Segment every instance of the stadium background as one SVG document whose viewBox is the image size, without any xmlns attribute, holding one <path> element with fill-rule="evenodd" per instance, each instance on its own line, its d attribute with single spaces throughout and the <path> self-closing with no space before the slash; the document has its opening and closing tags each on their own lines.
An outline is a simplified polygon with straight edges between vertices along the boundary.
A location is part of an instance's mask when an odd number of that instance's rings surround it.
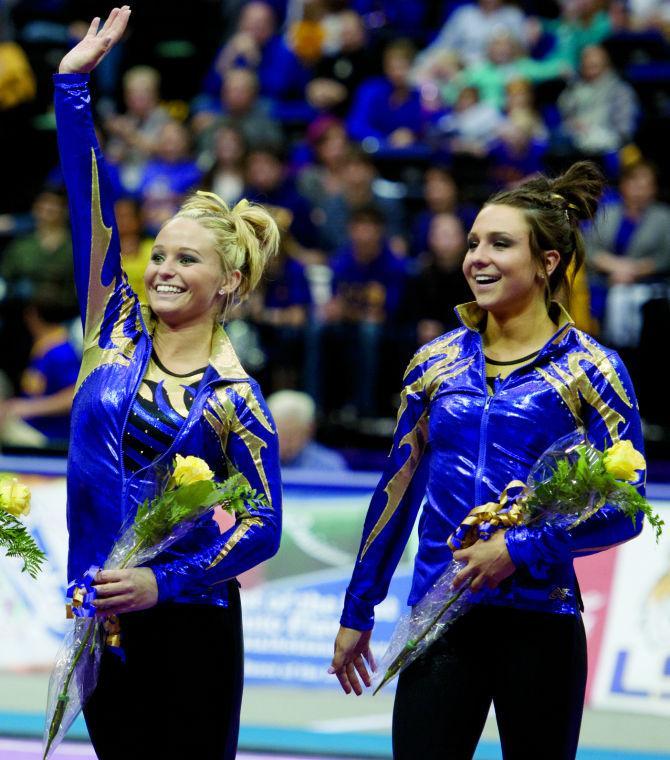
<svg viewBox="0 0 670 760">
<path fill-rule="evenodd" d="M 244 579 L 247 679 L 241 741 L 242 751 L 389 758 L 392 693 L 356 700 L 342 696 L 326 672 L 346 580 L 357 548 L 363 513 L 388 443 L 403 364 L 428 329 L 450 328 L 448 307 L 463 299 L 453 255 L 478 206 L 491 191 L 537 170 L 556 171 L 584 155 L 599 161 L 612 182 L 606 203 L 619 204 L 620 176 L 646 160 L 654 164 L 659 201 L 668 199 L 668 172 L 663 145 L 670 119 L 668 33 L 670 14 L 666 2 L 479 3 L 514 10 L 523 23 L 500 34 L 502 52 L 475 55 L 476 34 L 465 41 L 445 30 L 442 48 L 428 45 L 471 3 L 375 1 L 254 3 L 196 0 L 188 4 L 137 0 L 127 40 L 93 78 L 100 132 L 113 163 L 126 231 L 128 271 L 140 268 L 152 230 L 190 188 L 200 186 L 244 194 L 273 207 L 284 230 L 283 261 L 255 302 L 230 327 L 244 361 L 268 393 L 287 387 L 309 392 L 318 403 L 318 440 L 343 454 L 349 475 L 287 470 L 285 534 L 280 555 Z M 25 377 L 32 350 L 25 305 L 45 302 L 62 315 L 72 346 L 78 346 L 63 261 L 68 257 L 51 101 L 50 77 L 64 51 L 74 43 L 85 19 L 106 13 L 112 4 L 90 0 L 29 0 L 3 3 L 0 12 L 0 273 L 2 280 L 0 351 L 4 398 L 27 392 Z M 579 562 L 589 639 L 590 675 L 580 758 L 670 758 L 670 545 L 645 533 L 637 542 Z M 34 585 L 4 561 L 0 572 L 0 758 L 38 757 L 32 738 L 40 734 L 48 668 L 64 626 L 60 612 L 65 554 L 63 440 L 55 436 L 29 442 L 9 436 L 4 443 L 0 469 L 26 473 L 36 495 L 30 525 L 50 556 L 48 571 Z M 593 267 L 576 285 L 575 314 L 583 327 L 622 351 L 638 385 L 650 464 L 650 497 L 670 518 L 669 414 L 659 350 L 668 323 L 667 270 L 661 265 L 632 284 L 646 287 L 631 298 L 641 322 L 632 341 L 607 320 L 608 285 Z M 630 121 L 598 144 L 577 140 L 563 94 L 585 84 L 579 58 L 590 44 L 605 52 Z M 362 244 L 351 221 L 380 230 L 378 280 L 348 282 L 345 264 Z M 406 596 L 413 546 L 410 542 L 375 632 L 381 649 Z M 159 72 L 158 98 L 141 119 L 129 102 L 127 71 L 150 93 L 155 76 L 139 66 Z M 437 277 L 443 287 L 441 312 L 420 310 L 431 300 L 427 282 Z M 491 719 L 477 758 L 499 758 Z M 363 388 L 348 379 L 337 367 L 366 367 Z M 54 266 L 15 266 L 42 250 Z M 93 757 L 86 744 L 74 744 L 70 756 Z M 225 81 L 239 83 L 238 92 L 219 94 Z M 670 232 L 657 253 L 670 258 Z M 513 651 L 499 656 L 522 656 L 523 641 Z M 221 148 L 238 140 L 239 154 Z M 86 736 L 79 722 L 72 739 Z"/>
</svg>

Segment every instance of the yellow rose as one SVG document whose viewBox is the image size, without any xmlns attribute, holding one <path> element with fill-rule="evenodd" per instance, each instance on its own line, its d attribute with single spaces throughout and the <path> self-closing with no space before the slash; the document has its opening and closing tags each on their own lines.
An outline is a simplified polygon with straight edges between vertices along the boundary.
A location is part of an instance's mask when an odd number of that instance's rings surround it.
<svg viewBox="0 0 670 760">
<path fill-rule="evenodd" d="M 631 482 L 637 479 L 636 471 L 646 469 L 646 463 L 643 455 L 634 448 L 631 440 L 624 440 L 616 443 L 611 447 L 605 451 L 604 462 L 605 469 L 618 480 L 629 481 Z"/>
<path fill-rule="evenodd" d="M 29 488 L 20 482 L 15 478 L 4 478 L 0 480 L 0 507 L 16 517 L 27 515 L 30 511 L 30 504 L 31 494 Z"/>
<path fill-rule="evenodd" d="M 174 469 L 172 478 L 177 486 L 189 485 L 196 482 L 208 480 L 212 480 L 214 475 L 205 461 L 198 457 L 192 456 L 183 457 L 177 453 L 175 458 Z"/>
</svg>

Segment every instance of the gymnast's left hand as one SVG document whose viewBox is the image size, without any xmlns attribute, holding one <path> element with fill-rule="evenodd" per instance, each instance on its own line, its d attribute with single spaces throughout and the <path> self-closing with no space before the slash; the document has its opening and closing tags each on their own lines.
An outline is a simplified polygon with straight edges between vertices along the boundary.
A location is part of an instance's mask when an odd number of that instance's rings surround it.
<svg viewBox="0 0 670 760">
<path fill-rule="evenodd" d="M 158 589 L 154 573 L 149 567 L 127 569 L 105 570 L 98 572 L 94 585 L 96 590 L 95 608 L 97 613 L 101 615 L 106 615 L 123 613 L 142 610 L 155 606 L 158 600 Z"/>
<path fill-rule="evenodd" d="M 460 562 L 465 562 L 466 566 L 457 574 L 453 582 L 453 588 L 458 589 L 467 579 L 471 579 L 470 589 L 475 593 L 485 587 L 492 589 L 496 588 L 503 580 L 511 575 L 516 569 L 509 554 L 505 540 L 505 531 L 497 531 L 486 541 L 480 539 L 467 549 L 458 550 L 453 553 L 453 558 Z"/>
</svg>

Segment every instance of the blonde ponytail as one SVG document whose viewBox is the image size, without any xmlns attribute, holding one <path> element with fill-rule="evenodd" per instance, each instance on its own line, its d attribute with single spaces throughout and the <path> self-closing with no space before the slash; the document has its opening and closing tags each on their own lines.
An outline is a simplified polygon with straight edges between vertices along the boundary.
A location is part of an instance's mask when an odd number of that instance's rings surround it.
<svg viewBox="0 0 670 760">
<path fill-rule="evenodd" d="M 232 209 L 215 193 L 202 191 L 198 191 L 184 201 L 174 218 L 191 218 L 213 233 L 217 252 L 221 260 L 224 273 L 227 275 L 238 269 L 242 275 L 240 284 L 235 293 L 237 300 L 244 300 L 258 284 L 269 258 L 276 254 L 279 246 L 280 234 L 275 221 L 268 211 L 261 206 L 253 204 L 244 199 L 238 202 Z"/>
</svg>

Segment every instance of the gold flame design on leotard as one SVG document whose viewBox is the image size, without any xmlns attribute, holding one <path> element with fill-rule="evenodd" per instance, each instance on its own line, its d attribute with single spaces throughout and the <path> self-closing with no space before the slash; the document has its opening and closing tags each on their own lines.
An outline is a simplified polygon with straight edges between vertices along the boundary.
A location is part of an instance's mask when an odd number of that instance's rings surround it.
<svg viewBox="0 0 670 760">
<path fill-rule="evenodd" d="M 578 423 L 583 424 L 581 409 L 582 400 L 594 409 L 603 419 L 612 442 L 616 443 L 620 439 L 619 428 L 625 421 L 624 416 L 606 403 L 583 367 L 583 362 L 596 368 L 618 397 L 628 408 L 632 408 L 633 404 L 607 354 L 581 332 L 577 332 L 580 341 L 584 347 L 585 351 L 573 352 L 568 355 L 568 369 L 563 368 L 552 362 L 550 366 L 554 374 L 542 368 L 537 368 L 538 373 L 557 391 Z"/>
<path fill-rule="evenodd" d="M 254 420 L 264 427 L 268 432 L 275 433 L 274 428 L 265 415 L 249 383 L 243 383 L 216 390 L 217 404 L 210 404 L 210 408 L 205 410 L 204 417 L 213 428 L 219 439 L 225 456 L 229 434 L 233 433 L 240 438 L 252 457 L 257 474 L 270 507 L 272 507 L 271 493 L 262 459 L 262 451 L 268 445 L 242 423 L 238 416 L 235 404 L 231 396 L 230 389 L 244 398 L 247 410 L 253 415 Z M 207 568 L 211 569 L 224 559 L 252 526 L 262 526 L 264 521 L 257 515 L 251 515 L 240 520 L 233 533 L 224 546 Z M 229 475 L 239 472 L 227 456 Z M 249 480 L 242 475 L 242 481 L 249 485 Z"/>
<path fill-rule="evenodd" d="M 435 395 L 443 383 L 466 371 L 474 361 L 474 356 L 459 360 L 461 347 L 452 343 L 463 334 L 457 331 L 421 349 L 414 357 L 405 374 L 406 379 L 415 369 L 430 358 L 440 357 L 426 368 L 414 381 L 404 386 L 401 395 L 401 403 L 397 418 L 396 432 L 402 426 L 407 409 L 409 397 L 424 393 L 426 400 L 426 407 L 414 424 L 402 438 L 398 446 L 399 450 L 408 446 L 409 452 L 406 460 L 385 486 L 384 490 L 387 498 L 385 507 L 369 535 L 361 552 L 361 560 L 397 510 L 407 490 L 427 444 L 428 410 L 428 403 Z"/>
</svg>

